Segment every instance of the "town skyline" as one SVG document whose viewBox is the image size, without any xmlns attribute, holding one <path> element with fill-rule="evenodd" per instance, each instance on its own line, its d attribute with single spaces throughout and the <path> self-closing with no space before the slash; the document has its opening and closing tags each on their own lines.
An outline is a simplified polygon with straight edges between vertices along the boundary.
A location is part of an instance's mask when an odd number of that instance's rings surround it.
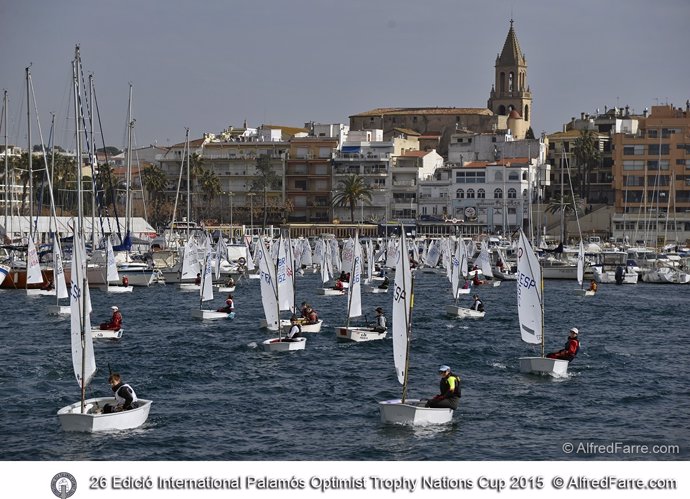
<svg viewBox="0 0 690 499">
<path fill-rule="evenodd" d="M 144 4 L 127 0 L 93 10 L 85 0 L 73 0 L 60 5 L 40 0 L 5 4 L 0 41 L 0 59 L 4 64 L 0 86 L 9 92 L 8 141 L 26 147 L 26 93 L 23 69 L 30 65 L 44 143 L 48 142 L 51 113 L 56 115 L 55 144 L 72 148 L 73 118 L 69 117 L 71 66 L 75 45 L 80 45 L 86 77 L 93 73 L 105 144 L 120 148 L 125 145 L 128 86 L 133 84 L 134 147 L 169 146 L 183 141 L 187 126 L 192 138 L 244 125 L 302 126 L 307 122 L 349 124 L 349 116 L 380 107 L 486 107 L 493 81 L 495 58 L 501 51 L 511 20 L 527 60 L 528 84 L 534 98 L 532 125 L 535 135 L 558 132 L 572 117 L 627 105 L 633 114 L 657 104 L 685 105 L 690 71 L 683 63 L 682 24 L 690 15 L 690 4 L 681 0 L 664 0 L 650 9 L 647 2 L 615 0 L 603 5 L 587 0 L 574 12 L 567 3 L 537 1 L 524 5 L 502 0 L 466 5 L 448 0 L 440 0 L 422 5 L 407 0 L 370 3 L 298 0 L 249 5 L 211 0 L 199 8 L 180 0 Z M 73 36 L 65 27 L 78 27 Z M 41 142 L 35 130 L 32 143 Z"/>
</svg>

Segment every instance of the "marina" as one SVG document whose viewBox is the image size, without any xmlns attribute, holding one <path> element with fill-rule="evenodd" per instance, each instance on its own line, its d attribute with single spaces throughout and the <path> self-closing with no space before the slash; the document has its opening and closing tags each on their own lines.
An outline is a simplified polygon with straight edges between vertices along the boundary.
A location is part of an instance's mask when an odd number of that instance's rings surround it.
<svg viewBox="0 0 690 499">
<path fill-rule="evenodd" d="M 108 317 L 111 304 L 120 306 L 125 332 L 120 340 L 93 340 L 99 369 L 86 393 L 87 398 L 109 396 L 108 367 L 120 373 L 142 399 L 154 400 L 147 422 L 133 430 L 82 434 L 62 431 L 56 409 L 74 403 L 75 386 L 69 346 L 70 317 L 48 315 L 51 297 L 29 296 L 21 290 L 3 290 L 0 343 L 3 354 L 0 376 L 5 402 L 0 421 L 6 460 L 439 460 L 688 459 L 689 372 L 679 366 L 678 352 L 688 343 L 687 312 L 690 287 L 640 283 L 634 287 L 601 283 L 595 297 L 573 296 L 573 280 L 545 281 L 546 350 L 560 350 L 570 327 L 579 327 L 582 348 L 563 379 L 520 373 L 519 358 L 540 354 L 520 339 L 514 280 L 497 287 L 483 285 L 474 288 L 486 306 L 486 317 L 480 321 L 446 317 L 439 293 L 450 296 L 450 284 L 444 275 L 416 272 L 408 392 L 410 398 L 430 398 L 438 393 L 438 365 L 447 364 L 462 380 L 462 399 L 449 424 L 413 427 L 381 423 L 378 402 L 398 398 L 401 392 L 393 365 L 392 338 L 368 342 L 338 342 L 334 331 L 346 321 L 344 299 L 317 294 L 323 284 L 318 273 L 307 272 L 297 280 L 297 302 L 308 301 L 324 321 L 320 333 L 309 333 L 306 349 L 292 352 L 265 352 L 260 345 L 276 333 L 260 328 L 262 310 L 259 281 L 239 278 L 235 292 L 235 320 L 199 321 L 190 315 L 200 305 L 195 293 L 182 293 L 173 285 L 157 284 L 118 296 L 92 290 L 93 325 Z M 615 453 L 604 456 L 564 454 L 563 440 L 607 441 L 680 445 L 680 454 L 631 456 Z M 373 322 L 377 305 L 391 318 L 393 293 L 372 295 L 362 305 L 363 318 L 351 320 L 351 326 Z M 208 303 L 212 309 L 223 304 L 223 294 Z"/>
</svg>

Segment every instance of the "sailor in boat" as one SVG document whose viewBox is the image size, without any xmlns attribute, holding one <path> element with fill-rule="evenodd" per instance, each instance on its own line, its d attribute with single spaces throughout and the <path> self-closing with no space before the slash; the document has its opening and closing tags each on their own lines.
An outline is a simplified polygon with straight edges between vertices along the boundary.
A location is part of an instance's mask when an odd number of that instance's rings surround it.
<svg viewBox="0 0 690 499">
<path fill-rule="evenodd" d="M 387 276 L 386 276 L 382 282 L 378 287 L 380 289 L 388 289 L 389 284 L 389 280 Z"/>
<path fill-rule="evenodd" d="M 114 394 L 116 404 L 106 404 L 103 410 L 103 413 L 109 413 L 125 411 L 137 408 L 138 406 L 138 400 L 136 394 L 130 385 L 122 382 L 121 377 L 119 373 L 113 373 L 109 376 L 108 381 Z"/>
<path fill-rule="evenodd" d="M 128 287 L 129 285 L 129 281 L 127 276 L 126 275 L 122 277 L 122 286 L 124 287 Z"/>
<path fill-rule="evenodd" d="M 454 410 L 458 408 L 461 395 L 460 380 L 459 376 L 453 374 L 449 366 L 445 365 L 441 365 L 439 368 L 439 374 L 441 375 L 440 386 L 440 394 L 435 396 L 431 399 L 427 400 L 426 407 L 435 408 L 450 408 Z"/>
<path fill-rule="evenodd" d="M 310 306 L 312 305 L 307 305 L 306 310 L 306 316 L 304 316 L 303 323 L 306 324 L 317 324 L 319 319 L 317 314 L 315 310 Z"/>
<path fill-rule="evenodd" d="M 201 285 L 201 274 L 199 273 L 198 272 L 194 282 L 195 285 Z"/>
<path fill-rule="evenodd" d="M 569 336 L 564 348 L 556 352 L 550 353 L 546 355 L 547 358 L 567 360 L 569 362 L 573 360 L 579 351 L 580 343 L 578 338 L 579 334 L 578 328 L 574 327 L 569 331 Z"/>
<path fill-rule="evenodd" d="M 336 282 L 334 288 L 335 289 L 340 291 L 344 291 L 344 289 L 343 280 L 342 280 L 339 278 Z"/>
<path fill-rule="evenodd" d="M 226 282 L 226 287 L 233 287 L 235 286 L 235 282 L 233 278 L 231 277 L 230 276 Z"/>
<path fill-rule="evenodd" d="M 50 291 L 54 289 L 54 285 L 53 280 L 49 278 L 46 283 L 43 284 L 40 289 L 46 291 Z"/>
<path fill-rule="evenodd" d="M 484 281 L 480 279 L 479 278 L 478 274 L 479 274 L 477 265 L 473 265 L 472 271 L 474 271 L 474 275 L 472 281 L 474 286 L 475 285 L 480 285 L 484 283 Z"/>
<path fill-rule="evenodd" d="M 299 320 L 297 316 L 293 314 L 290 320 L 291 322 L 291 326 L 285 338 L 284 337 L 281 341 L 291 342 L 295 341 L 300 337 L 301 333 L 301 327 L 299 323 Z"/>
<path fill-rule="evenodd" d="M 375 310 L 377 314 L 376 319 L 375 317 L 376 322 L 372 329 L 375 332 L 383 333 L 383 332 L 387 331 L 386 320 L 382 307 L 377 307 Z"/>
<path fill-rule="evenodd" d="M 473 294 L 473 303 L 469 309 L 474 310 L 480 312 L 484 312 L 484 307 L 483 303 L 477 294 Z"/>
<path fill-rule="evenodd" d="M 596 284 L 595 280 L 591 280 L 589 288 L 589 291 L 596 293 L 597 289 L 597 282 Z"/>
<path fill-rule="evenodd" d="M 468 280 L 465 280 L 462 288 L 464 289 L 468 289 L 470 286 L 470 284 Z"/>
<path fill-rule="evenodd" d="M 116 331 L 122 328 L 122 314 L 117 306 L 111 306 L 112 314 L 110 321 L 101 323 L 99 327 L 102 330 L 112 330 Z"/>
<path fill-rule="evenodd" d="M 229 293 L 227 298 L 225 302 L 226 304 L 225 306 L 218 309 L 217 308 L 217 312 L 232 313 L 234 312 L 234 299 L 233 294 Z"/>
<path fill-rule="evenodd" d="M 308 310 L 307 310 L 309 306 L 307 302 L 302 302 L 300 308 L 301 313 L 301 317 L 306 319 L 308 315 Z"/>
</svg>

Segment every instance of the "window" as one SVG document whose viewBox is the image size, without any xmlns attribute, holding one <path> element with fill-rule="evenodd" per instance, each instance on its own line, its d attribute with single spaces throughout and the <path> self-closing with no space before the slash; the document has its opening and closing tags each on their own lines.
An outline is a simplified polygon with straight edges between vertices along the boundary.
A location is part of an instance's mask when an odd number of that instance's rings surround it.
<svg viewBox="0 0 690 499">
<path fill-rule="evenodd" d="M 508 196 L 506 196 L 510 199 L 515 199 L 517 196 L 516 189 L 512 188 L 511 187 L 508 191 Z"/>
<path fill-rule="evenodd" d="M 644 161 L 640 160 L 624 160 L 623 163 L 623 169 L 626 170 L 643 170 L 644 168 Z"/>
<path fill-rule="evenodd" d="M 472 189 L 468 189 L 467 192 L 467 198 L 470 199 L 471 199 L 475 198 L 475 191 Z"/>
<path fill-rule="evenodd" d="M 634 155 L 644 155 L 644 145 L 627 145 L 629 146 L 624 146 L 624 150 L 623 153 L 625 156 Z"/>
<path fill-rule="evenodd" d="M 496 171 L 494 177 L 494 181 L 502 181 L 503 179 L 503 173 L 500 171 Z"/>
<path fill-rule="evenodd" d="M 502 189 L 498 188 L 494 190 L 494 199 L 502 199 L 503 197 L 503 193 Z"/>
<path fill-rule="evenodd" d="M 462 189 L 458 189 L 456 192 L 456 199 L 463 199 L 464 197 L 464 190 Z"/>
<path fill-rule="evenodd" d="M 479 199 L 483 199 L 486 197 L 485 192 L 485 190 L 480 188 L 477 192 L 477 198 Z"/>
<path fill-rule="evenodd" d="M 660 149 L 659 144 L 650 144 L 648 148 L 648 154 L 651 155 L 668 155 L 669 153 L 669 144 L 661 144 L 661 148 Z"/>
<path fill-rule="evenodd" d="M 517 172 L 510 172 L 508 178 L 509 181 L 518 181 L 519 179 L 519 173 Z"/>
</svg>

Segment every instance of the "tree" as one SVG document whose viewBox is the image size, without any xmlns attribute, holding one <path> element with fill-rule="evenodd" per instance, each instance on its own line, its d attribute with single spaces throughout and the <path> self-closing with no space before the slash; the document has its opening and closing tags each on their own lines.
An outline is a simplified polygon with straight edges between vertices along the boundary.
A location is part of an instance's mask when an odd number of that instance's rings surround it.
<svg viewBox="0 0 690 499">
<path fill-rule="evenodd" d="M 601 157 L 597 133 L 592 130 L 581 130 L 580 135 L 574 142 L 574 153 L 577 166 L 577 190 L 581 198 L 585 199 L 589 198 L 590 182 L 589 176 L 593 169 L 599 164 Z"/>
<path fill-rule="evenodd" d="M 337 188 L 332 201 L 333 206 L 350 206 L 351 222 L 354 223 L 354 215 L 356 204 L 361 201 L 371 205 L 372 197 L 371 188 L 365 184 L 363 178 L 356 174 L 353 174 L 340 181 Z"/>
<path fill-rule="evenodd" d="M 206 204 L 205 209 L 207 216 L 210 207 L 211 201 L 222 192 L 220 181 L 213 171 L 201 169 L 196 180 L 198 186 L 201 188 L 202 196 Z"/>
<path fill-rule="evenodd" d="M 161 209 L 165 201 L 165 191 L 168 188 L 167 177 L 161 168 L 156 165 L 150 165 L 143 170 L 142 175 L 142 181 L 147 193 L 152 206 L 153 214 L 153 222 L 156 226 L 164 222 L 161 218 Z"/>
<path fill-rule="evenodd" d="M 267 191 L 280 188 L 282 180 L 274 171 L 270 156 L 267 154 L 261 154 L 256 160 L 256 166 L 257 174 L 251 184 L 251 191 L 263 191 L 263 217 L 262 230 L 267 226 L 268 207 L 268 200 Z"/>
<path fill-rule="evenodd" d="M 584 213 L 584 203 L 578 196 L 574 196 L 571 194 L 563 194 L 562 198 L 560 193 L 556 193 L 546 206 L 545 211 L 552 214 L 561 213 L 563 220 L 562 230 L 563 242 L 567 240 L 568 236 L 567 231 L 567 225 L 565 222 L 565 217 L 576 213 L 578 217 Z"/>
</svg>

